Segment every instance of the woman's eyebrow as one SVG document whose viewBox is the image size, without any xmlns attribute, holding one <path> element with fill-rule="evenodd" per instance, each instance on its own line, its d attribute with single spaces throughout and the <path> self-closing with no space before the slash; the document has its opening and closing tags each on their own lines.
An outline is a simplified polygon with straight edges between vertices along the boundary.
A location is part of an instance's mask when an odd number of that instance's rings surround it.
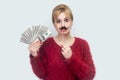
<svg viewBox="0 0 120 80">
<path fill-rule="evenodd" d="M 70 17 L 65 17 L 65 19 L 70 19 Z"/>
</svg>

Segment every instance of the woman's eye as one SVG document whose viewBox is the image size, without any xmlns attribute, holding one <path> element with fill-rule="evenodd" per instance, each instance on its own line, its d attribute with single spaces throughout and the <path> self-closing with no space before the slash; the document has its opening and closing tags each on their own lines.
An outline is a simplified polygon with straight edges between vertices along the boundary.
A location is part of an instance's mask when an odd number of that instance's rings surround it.
<svg viewBox="0 0 120 80">
<path fill-rule="evenodd" d="M 58 23 L 59 23 L 62 21 L 60 20 L 55 21 Z"/>
<path fill-rule="evenodd" d="M 68 22 L 69 22 L 69 19 L 66 19 L 63 21 Z"/>
</svg>

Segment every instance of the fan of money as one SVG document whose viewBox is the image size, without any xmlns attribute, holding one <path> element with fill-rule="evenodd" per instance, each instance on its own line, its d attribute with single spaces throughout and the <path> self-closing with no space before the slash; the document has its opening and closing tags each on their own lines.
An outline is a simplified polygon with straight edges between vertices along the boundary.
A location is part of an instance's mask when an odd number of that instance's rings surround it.
<svg viewBox="0 0 120 80">
<path fill-rule="evenodd" d="M 20 41 L 21 42 L 28 44 L 29 44 L 36 40 L 37 39 L 38 39 L 43 42 L 48 38 L 51 36 L 52 36 L 52 34 L 48 28 L 45 26 L 40 25 L 36 26 L 33 26 L 26 29 L 22 34 Z"/>
</svg>

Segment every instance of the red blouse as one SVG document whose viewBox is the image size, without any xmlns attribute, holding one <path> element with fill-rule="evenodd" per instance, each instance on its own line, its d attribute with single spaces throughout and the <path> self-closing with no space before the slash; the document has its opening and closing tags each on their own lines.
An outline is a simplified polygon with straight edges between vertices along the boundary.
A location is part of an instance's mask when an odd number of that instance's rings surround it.
<svg viewBox="0 0 120 80">
<path fill-rule="evenodd" d="M 70 59 L 65 59 L 61 53 L 61 47 L 54 41 L 53 37 L 49 38 L 43 43 L 43 44 L 40 49 L 38 53 L 38 55 L 39 56 L 35 57 L 30 56 L 30 60 L 33 71 L 36 75 L 38 77 L 41 79 L 46 80 L 93 80 L 94 77 L 96 72 L 95 69 L 95 68 L 92 57 L 88 43 L 83 39 L 79 38 L 76 38 L 75 36 L 75 41 L 72 46 L 70 46 L 72 50 L 72 55 Z"/>
</svg>

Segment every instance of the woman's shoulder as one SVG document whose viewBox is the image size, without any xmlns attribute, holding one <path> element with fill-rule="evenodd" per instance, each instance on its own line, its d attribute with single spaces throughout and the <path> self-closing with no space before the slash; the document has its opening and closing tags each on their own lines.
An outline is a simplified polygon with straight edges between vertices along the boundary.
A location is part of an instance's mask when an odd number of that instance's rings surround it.
<svg viewBox="0 0 120 80">
<path fill-rule="evenodd" d="M 43 42 L 50 42 L 51 41 L 53 37 L 50 37 L 48 38 Z"/>
<path fill-rule="evenodd" d="M 86 43 L 87 41 L 87 40 L 81 37 L 75 37 L 77 41 L 78 42 L 82 43 Z"/>
<path fill-rule="evenodd" d="M 44 42 L 43 40 L 43 43 L 41 47 L 42 50 L 49 49 L 51 46 L 52 41 L 51 43 L 52 37 L 47 38 Z"/>
<path fill-rule="evenodd" d="M 85 39 L 80 37 L 76 37 L 75 36 L 77 45 L 84 46 L 89 46 L 88 41 Z"/>
<path fill-rule="evenodd" d="M 50 37 L 46 39 L 43 43 L 43 45 L 48 45 L 53 43 L 52 37 Z"/>
</svg>

